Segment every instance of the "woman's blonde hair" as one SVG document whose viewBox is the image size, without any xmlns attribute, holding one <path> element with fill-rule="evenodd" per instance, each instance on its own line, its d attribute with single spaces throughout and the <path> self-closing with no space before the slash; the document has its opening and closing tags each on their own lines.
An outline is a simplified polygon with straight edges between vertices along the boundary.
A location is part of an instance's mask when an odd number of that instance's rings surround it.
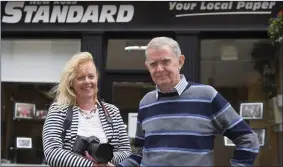
<svg viewBox="0 0 283 167">
<path fill-rule="evenodd" d="M 50 93 L 53 95 L 55 95 L 55 100 L 58 104 L 63 105 L 67 105 L 67 106 L 76 104 L 76 95 L 72 87 L 72 83 L 77 73 L 78 67 L 82 64 L 90 61 L 93 62 L 93 58 L 91 54 L 88 52 L 81 52 L 76 54 L 66 63 L 61 76 L 59 84 L 52 89 Z"/>
</svg>

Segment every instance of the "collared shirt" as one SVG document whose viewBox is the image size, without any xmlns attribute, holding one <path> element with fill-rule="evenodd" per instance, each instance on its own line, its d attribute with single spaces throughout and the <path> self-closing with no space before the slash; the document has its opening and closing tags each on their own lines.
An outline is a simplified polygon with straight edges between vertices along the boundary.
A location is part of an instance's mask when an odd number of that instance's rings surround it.
<svg viewBox="0 0 283 167">
<path fill-rule="evenodd" d="M 182 74 L 180 74 L 180 77 L 181 79 L 178 83 L 173 89 L 173 92 L 177 92 L 179 96 L 182 94 L 186 87 L 187 87 L 188 83 L 184 75 Z M 158 99 L 158 91 L 161 92 L 161 91 L 156 84 L 156 99 Z"/>
</svg>

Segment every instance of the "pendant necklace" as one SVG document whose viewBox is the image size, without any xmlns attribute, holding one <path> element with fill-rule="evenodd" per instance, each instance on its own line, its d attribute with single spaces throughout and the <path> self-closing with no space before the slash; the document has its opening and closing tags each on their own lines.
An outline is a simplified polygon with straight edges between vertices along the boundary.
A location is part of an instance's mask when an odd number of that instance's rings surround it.
<svg viewBox="0 0 283 167">
<path fill-rule="evenodd" d="M 89 112 L 90 111 L 80 109 L 81 113 L 82 116 L 86 119 L 90 119 L 94 117 L 95 116 L 96 108 L 97 110 L 97 105 L 95 105 L 93 109 Z"/>
</svg>

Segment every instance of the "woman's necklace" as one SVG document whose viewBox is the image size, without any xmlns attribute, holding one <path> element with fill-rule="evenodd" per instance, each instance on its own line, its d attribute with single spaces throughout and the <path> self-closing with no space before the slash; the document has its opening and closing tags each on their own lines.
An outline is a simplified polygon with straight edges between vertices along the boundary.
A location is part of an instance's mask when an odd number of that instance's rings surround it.
<svg viewBox="0 0 283 167">
<path fill-rule="evenodd" d="M 90 111 L 80 109 L 81 115 L 86 119 L 90 119 L 94 117 L 95 115 L 95 113 L 97 109 L 97 104 L 95 104 L 94 108 Z"/>
</svg>

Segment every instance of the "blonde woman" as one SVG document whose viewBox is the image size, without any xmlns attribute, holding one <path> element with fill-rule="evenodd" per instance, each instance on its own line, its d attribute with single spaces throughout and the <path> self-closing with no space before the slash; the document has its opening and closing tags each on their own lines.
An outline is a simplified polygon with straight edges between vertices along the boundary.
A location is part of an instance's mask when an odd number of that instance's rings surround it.
<svg viewBox="0 0 283 167">
<path fill-rule="evenodd" d="M 126 130 L 118 108 L 111 104 L 99 100 L 97 96 L 98 88 L 97 89 L 98 77 L 98 73 L 91 54 L 87 52 L 82 52 L 75 55 L 66 63 L 60 82 L 53 91 L 56 95 L 55 102 L 51 104 L 48 114 L 43 127 L 42 137 L 43 139 L 43 148 L 47 163 L 51 166 L 60 166 L 77 167 L 82 166 L 86 167 L 91 166 L 97 166 L 101 161 L 94 157 L 94 152 L 100 154 L 106 154 L 105 150 L 111 150 L 113 151 L 112 158 L 108 164 L 117 164 L 129 156 L 131 152 L 130 148 L 130 144 Z M 69 127 L 66 127 L 65 123 L 69 117 Z M 97 143 L 99 143 L 105 147 L 98 149 Z M 90 151 L 85 148 L 83 150 L 83 146 L 92 147 Z M 87 146 L 86 141 L 93 144 Z M 102 163 L 107 166 L 107 161 Z M 104 148 L 110 145 L 109 149 Z M 71 116 L 67 115 L 72 112 Z"/>
</svg>

